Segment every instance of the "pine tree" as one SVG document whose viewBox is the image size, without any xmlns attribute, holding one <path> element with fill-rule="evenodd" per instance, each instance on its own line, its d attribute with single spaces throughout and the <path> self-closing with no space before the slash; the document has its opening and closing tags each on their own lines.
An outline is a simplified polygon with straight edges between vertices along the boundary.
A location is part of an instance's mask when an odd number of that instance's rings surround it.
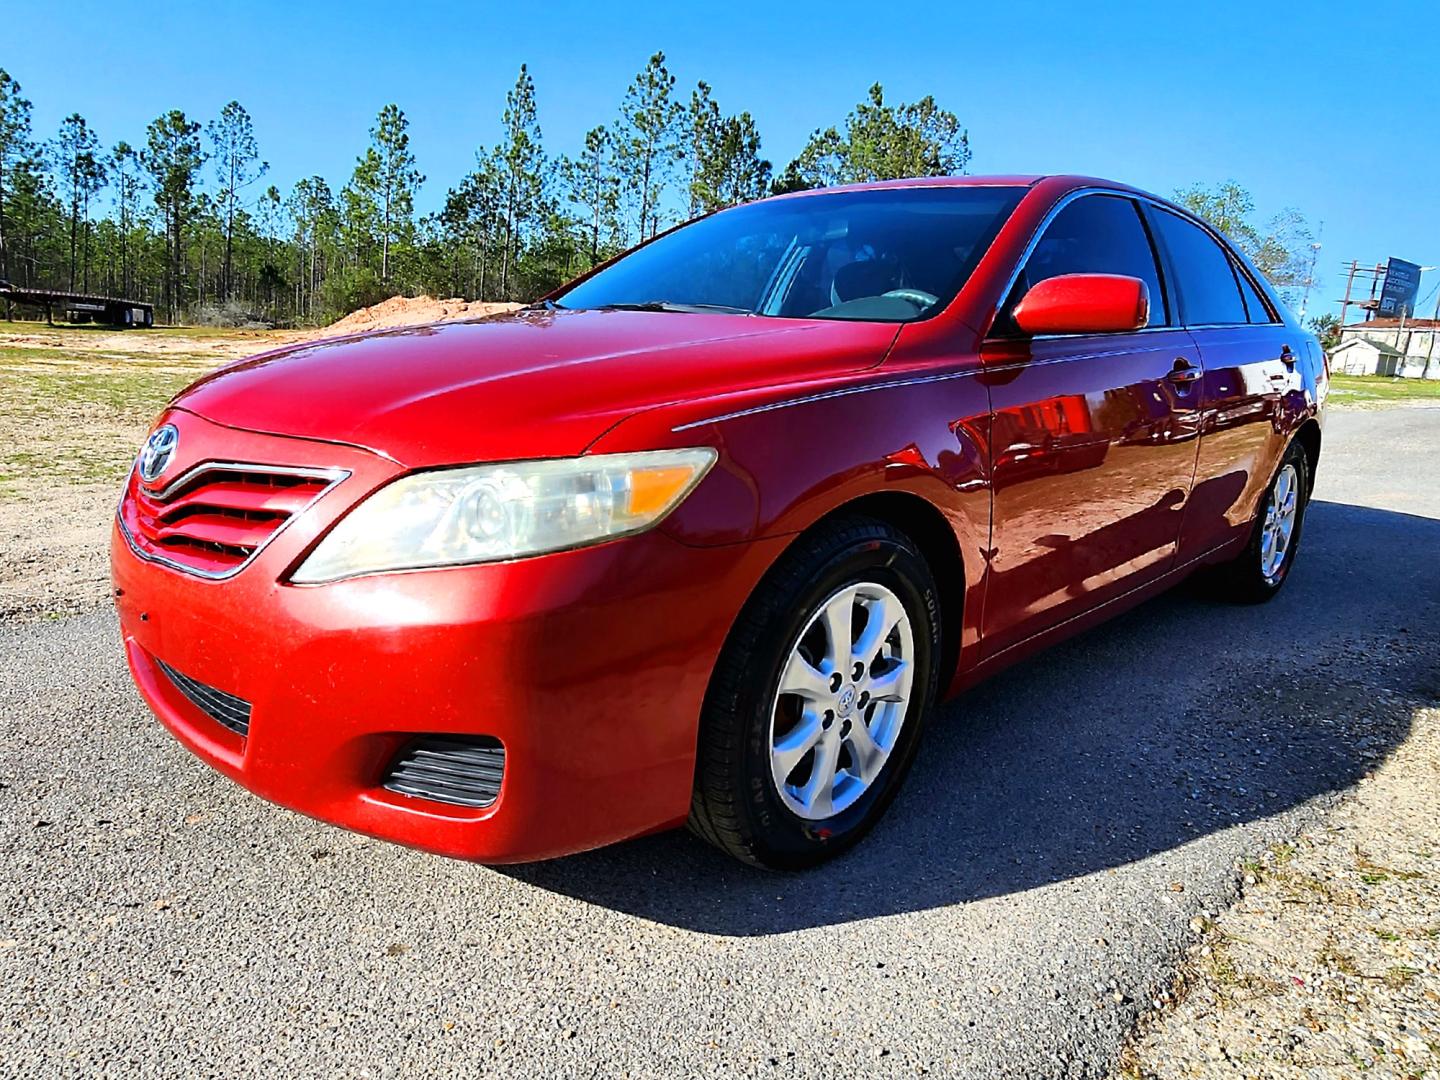
<svg viewBox="0 0 1440 1080">
<path fill-rule="evenodd" d="M 645 240 L 658 233 L 662 200 L 675 166 L 682 156 L 679 131 L 683 108 L 674 97 L 675 78 L 667 69 L 664 52 L 656 52 L 627 90 L 621 109 L 621 117 L 616 134 L 619 162 L 626 192 L 637 208 L 638 239 Z"/>
<path fill-rule="evenodd" d="M 927 95 L 916 103 L 886 106 L 882 85 L 877 83 L 871 86 L 867 99 L 848 115 L 843 135 L 836 127 L 815 131 L 796 159 L 792 161 L 774 188 L 780 191 L 847 183 L 921 176 L 963 174 L 971 156 L 967 135 L 954 113 L 940 109 L 932 96 Z"/>
<path fill-rule="evenodd" d="M 618 245 L 619 223 L 620 179 L 616 171 L 614 140 L 602 124 L 586 133 L 583 153 L 577 158 L 562 158 L 560 172 L 568 201 L 582 211 L 581 218 L 586 235 L 585 249 L 590 268 L 602 261 L 602 252 L 607 254 Z"/>
<path fill-rule="evenodd" d="M 379 204 L 381 259 L 380 277 L 383 282 L 390 282 L 392 249 L 399 245 L 407 245 L 413 238 L 414 195 L 425 179 L 415 167 L 415 159 L 409 148 L 408 121 L 397 105 L 390 103 L 381 110 L 375 127 L 371 129 L 373 159 L 366 155 L 374 170 L 373 188 Z"/>
<path fill-rule="evenodd" d="M 164 285 L 164 302 L 168 317 L 173 320 L 184 303 L 185 253 L 185 229 L 194 201 L 194 186 L 206 158 L 201 146 L 199 123 L 189 121 L 180 110 L 172 110 L 150 123 L 147 129 L 147 146 L 141 153 L 141 162 L 150 176 L 156 204 L 164 219 L 168 269 Z"/>
<path fill-rule="evenodd" d="M 69 288 L 74 291 L 77 285 L 77 257 L 83 264 L 82 288 L 89 290 L 89 207 L 91 199 L 103 188 L 106 174 L 103 160 L 100 155 L 100 141 L 80 114 L 72 114 L 62 122 L 53 153 L 69 215 Z"/>
<path fill-rule="evenodd" d="M 494 158 L 502 177 L 503 189 L 504 239 L 500 279 L 500 296 L 509 298 L 511 270 L 518 261 L 527 230 L 538 209 L 543 190 L 544 159 L 538 122 L 533 79 L 522 63 L 515 87 L 507 94 L 503 119 L 504 141 L 495 149 Z"/>
<path fill-rule="evenodd" d="M 488 278 L 496 233 L 501 231 L 502 178 L 493 157 L 477 155 L 477 168 L 465 176 L 458 187 L 448 192 L 445 207 L 440 216 L 440 223 L 456 250 L 468 253 L 470 268 L 468 288 L 457 289 L 472 297 L 483 298 L 491 295 Z"/>
<path fill-rule="evenodd" d="M 760 137 L 749 112 L 724 118 L 707 84 L 701 81 L 693 93 L 689 111 L 690 129 L 690 212 L 693 216 L 763 197 L 770 184 L 771 164 L 760 157 Z"/>
<path fill-rule="evenodd" d="M 309 318 L 315 317 L 314 298 L 319 287 L 321 271 L 320 254 L 323 233 L 334 214 L 334 200 L 330 187 L 322 177 L 314 176 L 297 181 L 285 205 L 293 223 L 297 262 L 295 312 Z"/>
<path fill-rule="evenodd" d="M 129 298 L 134 292 L 134 271 L 131 258 L 131 238 L 136 226 L 137 203 L 142 183 L 139 155 L 126 141 L 122 140 L 113 148 L 110 159 L 110 172 L 113 179 L 117 217 L 117 238 L 120 260 L 120 293 Z"/>
<path fill-rule="evenodd" d="M 34 149 L 31 133 L 31 102 L 21 96 L 21 85 L 0 67 L 0 280 L 9 280 L 11 272 L 15 186 L 14 174 L 32 160 Z M 7 299 L 6 314 L 9 318 L 9 303 Z"/>
<path fill-rule="evenodd" d="M 220 213 L 223 217 L 225 242 L 221 295 L 224 300 L 233 299 L 233 255 L 236 218 L 240 205 L 241 192 L 268 171 L 268 163 L 260 160 L 250 116 L 237 101 L 231 101 L 223 108 L 219 119 L 210 123 L 206 129 L 212 145 L 218 185 L 217 196 Z"/>
</svg>

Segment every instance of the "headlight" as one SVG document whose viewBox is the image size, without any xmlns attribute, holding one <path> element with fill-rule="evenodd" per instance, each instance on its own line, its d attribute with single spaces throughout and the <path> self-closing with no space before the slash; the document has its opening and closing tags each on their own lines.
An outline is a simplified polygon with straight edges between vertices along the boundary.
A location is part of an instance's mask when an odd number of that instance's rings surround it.
<svg viewBox="0 0 1440 1080">
<path fill-rule="evenodd" d="M 320 583 L 363 573 L 505 560 L 582 546 L 644 530 L 660 521 L 700 480 L 718 456 L 712 448 L 697 448 L 431 470 L 407 475 L 379 489 L 348 513 L 308 556 L 290 579 L 297 583 Z"/>
</svg>

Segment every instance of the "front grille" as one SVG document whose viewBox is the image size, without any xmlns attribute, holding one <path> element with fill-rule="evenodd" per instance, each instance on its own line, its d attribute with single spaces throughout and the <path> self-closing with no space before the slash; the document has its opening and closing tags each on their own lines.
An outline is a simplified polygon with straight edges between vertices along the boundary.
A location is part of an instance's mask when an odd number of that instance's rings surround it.
<svg viewBox="0 0 1440 1080">
<path fill-rule="evenodd" d="M 224 577 L 239 570 L 278 531 L 344 474 L 326 470 L 293 469 L 239 464 L 205 464 L 193 470 L 158 492 L 144 488 L 137 471 L 133 471 L 120 506 L 121 522 L 132 545 L 144 556 L 201 576 Z"/>
<path fill-rule="evenodd" d="M 392 764 L 382 784 L 386 789 L 408 796 L 469 807 L 487 807 L 498 798 L 504 767 L 504 750 L 497 740 L 490 738 L 463 739 L 455 737 L 429 736 L 417 740 L 404 749 Z"/>
<path fill-rule="evenodd" d="M 216 689 L 183 674 L 156 657 L 156 664 L 182 694 L 201 711 L 221 725 L 242 736 L 248 735 L 251 712 L 251 705 L 241 698 Z"/>
</svg>

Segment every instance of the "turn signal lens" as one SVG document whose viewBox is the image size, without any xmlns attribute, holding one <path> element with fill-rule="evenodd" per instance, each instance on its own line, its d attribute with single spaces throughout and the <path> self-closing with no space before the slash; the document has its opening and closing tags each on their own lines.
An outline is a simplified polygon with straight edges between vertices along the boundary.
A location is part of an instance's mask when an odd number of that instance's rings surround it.
<svg viewBox="0 0 1440 1080">
<path fill-rule="evenodd" d="M 630 476 L 627 511 L 631 517 L 644 518 L 662 513 L 677 500 L 694 478 L 694 468 L 683 466 L 659 466 L 655 467 L 635 469 Z"/>
</svg>

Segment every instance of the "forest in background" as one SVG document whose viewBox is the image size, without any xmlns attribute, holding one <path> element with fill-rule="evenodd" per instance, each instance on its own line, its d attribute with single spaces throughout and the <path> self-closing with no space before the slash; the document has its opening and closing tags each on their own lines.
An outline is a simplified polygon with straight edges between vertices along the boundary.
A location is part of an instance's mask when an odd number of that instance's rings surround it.
<svg viewBox="0 0 1440 1080">
<path fill-rule="evenodd" d="M 956 116 L 927 95 L 914 103 L 890 104 L 878 82 L 840 124 L 816 129 L 795 159 L 778 173 L 763 155 L 761 136 L 750 112 L 726 113 L 703 80 L 686 97 L 658 51 L 625 89 L 616 116 L 590 130 L 571 153 L 552 153 L 542 140 L 534 81 L 524 64 L 504 102 L 500 142 L 477 150 L 474 169 L 449 186 L 439 210 L 417 214 L 416 196 L 425 179 L 410 147 L 407 117 L 395 103 L 382 107 L 349 178 L 339 187 L 318 174 L 301 179 L 286 193 L 271 183 L 249 113 L 234 100 L 205 123 L 172 109 L 151 121 L 141 138 L 108 145 L 78 112 L 68 115 L 51 138 L 38 138 L 21 84 L 0 68 L 0 278 L 25 286 L 107 294 L 152 302 L 163 321 L 316 326 L 392 295 L 425 293 L 471 299 L 529 301 L 643 239 L 687 218 L 775 193 L 864 180 L 964 173 L 971 158 L 969 135 Z M 1178 191 L 1176 198 L 1226 231 L 1282 291 L 1302 287 L 1312 267 L 1310 229 L 1292 208 L 1259 225 L 1247 190 L 1233 182 Z"/>
</svg>

